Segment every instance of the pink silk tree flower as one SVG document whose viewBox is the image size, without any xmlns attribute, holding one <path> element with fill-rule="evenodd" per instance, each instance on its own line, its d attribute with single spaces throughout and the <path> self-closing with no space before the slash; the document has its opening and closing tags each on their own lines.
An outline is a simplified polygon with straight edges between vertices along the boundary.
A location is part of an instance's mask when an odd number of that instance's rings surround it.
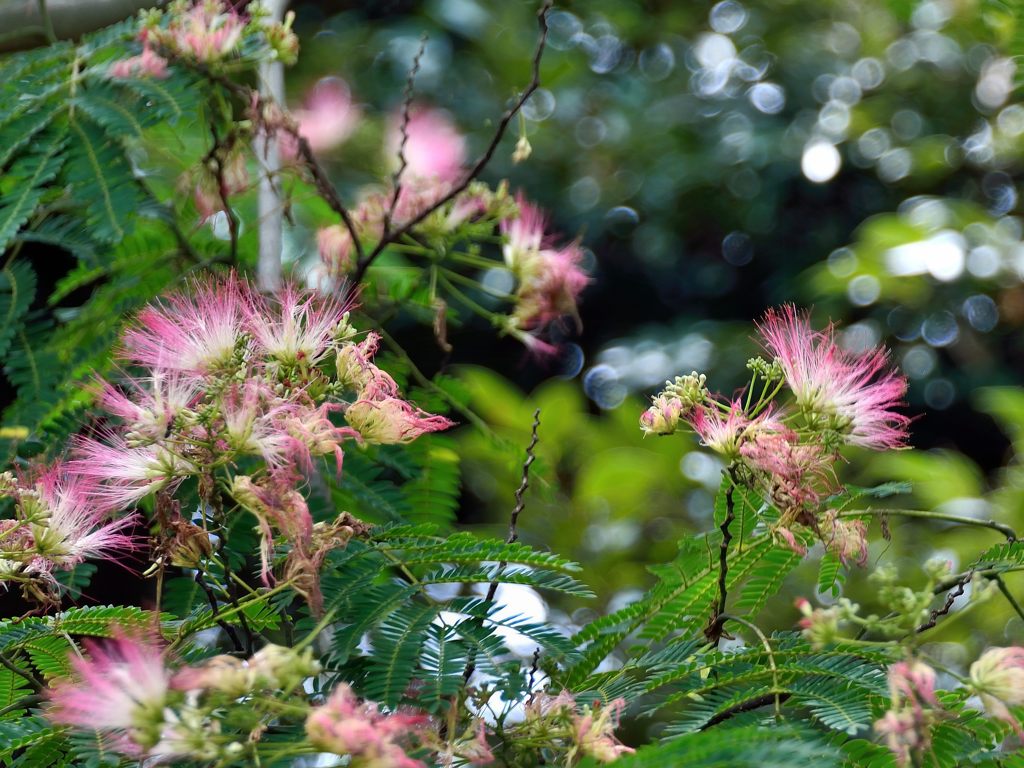
<svg viewBox="0 0 1024 768">
<path fill-rule="evenodd" d="M 349 406 L 345 412 L 345 417 L 351 427 L 357 431 L 367 442 L 374 444 L 394 444 L 407 443 L 426 433 L 444 430 L 449 428 L 455 424 L 444 416 L 428 414 L 397 397 L 388 397 L 380 400 L 370 399 L 360 399 Z"/>
<path fill-rule="evenodd" d="M 202 281 L 193 284 L 191 293 L 177 293 L 142 310 L 131 327 L 123 334 L 121 353 L 127 360 L 147 367 L 154 371 L 173 371 L 196 375 L 213 375 L 236 369 L 248 343 L 242 315 L 251 302 L 251 290 L 240 280 L 233 275 L 225 279 Z"/>
<path fill-rule="evenodd" d="M 518 272 L 535 259 L 545 241 L 546 216 L 541 209 L 528 201 L 520 191 L 516 196 L 518 216 L 501 220 L 499 227 L 501 233 L 506 239 L 503 248 L 504 259 L 507 267 L 514 272 Z"/>
<path fill-rule="evenodd" d="M 155 441 L 164 437 L 176 417 L 191 407 L 200 395 L 200 385 L 194 378 L 177 372 L 158 373 L 149 378 L 127 378 L 130 393 L 126 393 L 107 382 L 100 380 L 99 405 L 110 413 L 124 420 L 128 430 L 133 436 Z"/>
<path fill-rule="evenodd" d="M 636 750 L 621 743 L 614 734 L 626 702 L 620 698 L 609 702 L 606 706 L 587 709 L 581 714 L 573 716 L 574 738 L 577 748 L 582 754 L 590 756 L 602 763 L 611 763 L 624 754 L 632 754 Z"/>
<path fill-rule="evenodd" d="M 866 524 L 860 520 L 843 520 L 839 518 L 837 510 L 829 510 L 818 523 L 826 549 L 834 554 L 845 566 L 854 563 L 862 568 L 867 564 L 869 555 Z"/>
<path fill-rule="evenodd" d="M 305 138 L 314 152 L 325 152 L 339 146 L 353 133 L 360 119 L 360 109 L 353 101 L 349 85 L 339 77 L 326 77 L 318 80 L 305 98 L 303 107 L 292 111 L 300 135 Z M 299 155 L 294 137 L 286 131 L 280 131 L 279 137 L 282 156 L 292 160 Z"/>
<path fill-rule="evenodd" d="M 380 336 L 371 330 L 361 342 L 345 344 L 336 354 L 336 374 L 338 382 L 347 389 L 361 394 L 371 387 L 375 399 L 397 396 L 398 386 L 390 376 L 375 365 L 372 360 L 379 348 Z"/>
<path fill-rule="evenodd" d="M 318 252 L 322 263 L 333 280 L 340 280 L 351 271 L 355 265 L 352 257 L 353 253 L 353 241 L 345 225 L 337 224 L 318 229 L 317 236 Z"/>
<path fill-rule="evenodd" d="M 801 412 L 817 427 L 837 431 L 849 444 L 878 450 L 902 447 L 908 438 L 909 417 L 892 410 L 901 404 L 907 385 L 906 378 L 888 367 L 888 353 L 883 347 L 858 355 L 847 352 L 837 347 L 832 326 L 823 331 L 812 330 L 808 313 L 798 312 L 791 304 L 778 309 L 769 310 L 758 327 L 765 347 L 779 362 Z"/>
<path fill-rule="evenodd" d="M 407 135 L 403 152 L 406 163 L 405 174 L 412 179 L 453 183 L 461 178 L 466 155 L 466 139 L 457 129 L 447 112 L 415 105 L 410 111 L 406 129 Z M 402 127 L 403 117 L 400 113 L 392 117 L 387 140 L 387 152 L 391 163 L 397 163 L 398 153 L 402 143 Z"/>
<path fill-rule="evenodd" d="M 153 50 L 149 43 L 144 42 L 142 53 L 136 56 L 118 60 L 112 63 L 109 70 L 110 77 L 117 79 L 123 79 L 141 77 L 151 77 L 161 79 L 166 78 L 169 74 L 167 68 L 168 62 Z"/>
<path fill-rule="evenodd" d="M 315 365 L 331 350 L 336 332 L 344 320 L 347 307 L 336 300 L 305 291 L 292 284 L 287 284 L 271 301 L 261 296 L 253 296 L 246 306 L 246 325 L 256 342 L 257 350 L 283 365 Z"/>
<path fill-rule="evenodd" d="M 386 715 L 372 702 L 360 702 L 347 684 L 342 683 L 336 687 L 324 705 L 314 708 L 307 717 L 305 728 L 310 741 L 316 748 L 339 755 L 352 755 L 355 764 L 386 768 L 426 768 L 424 763 L 408 757 L 397 741 L 404 736 L 415 736 L 427 721 L 425 717 L 398 712 Z"/>
<path fill-rule="evenodd" d="M 76 437 L 72 444 L 72 459 L 67 463 L 69 470 L 83 477 L 90 483 L 88 492 L 94 501 L 110 509 L 121 509 L 133 505 L 146 496 L 176 483 L 197 471 L 196 466 L 162 446 L 132 447 L 122 436 L 110 434 L 102 441 L 86 437 Z"/>
<path fill-rule="evenodd" d="M 738 456 L 741 443 L 752 422 L 743 411 L 742 403 L 738 400 L 730 403 L 726 411 L 716 403 L 709 405 L 698 405 L 689 415 L 687 419 L 705 447 L 730 459 Z"/>
<path fill-rule="evenodd" d="M 232 55 L 239 45 L 246 22 L 228 5 L 218 0 L 199 0 L 187 12 L 173 16 L 167 30 L 152 30 L 160 42 L 180 55 L 207 63 L 219 61 Z"/>
<path fill-rule="evenodd" d="M 760 429 L 752 430 L 739 449 L 740 454 L 751 466 L 767 474 L 767 485 L 774 504 L 783 511 L 799 507 L 818 504 L 821 500 L 837 490 L 838 485 L 834 473 L 834 457 L 825 451 L 823 446 L 816 443 L 800 444 L 797 434 L 784 426 L 774 417 L 769 417 Z"/>
<path fill-rule="evenodd" d="M 521 327 L 529 329 L 545 325 L 565 315 L 571 315 L 578 318 L 577 305 L 578 296 L 591 280 L 581 267 L 582 252 L 578 245 L 574 243 L 558 249 L 545 249 L 540 251 L 530 265 L 524 268 L 519 289 L 517 293 L 514 315 Z"/>
<path fill-rule="evenodd" d="M 52 693 L 52 701 L 48 716 L 54 722 L 89 730 L 109 731 L 116 750 L 139 758 L 159 741 L 164 711 L 170 689 L 171 672 L 166 666 L 162 651 L 156 644 L 120 630 L 113 639 L 102 643 L 84 640 L 89 657 L 70 660 L 77 677 L 57 683 Z"/>
<path fill-rule="evenodd" d="M 88 558 L 114 559 L 137 546 L 135 539 L 123 532 L 135 524 L 137 518 L 130 516 L 111 521 L 107 519 L 106 510 L 96 504 L 94 490 L 89 479 L 69 472 L 66 465 L 57 463 L 44 470 L 34 481 L 34 493 L 21 494 L 18 515 L 32 532 L 34 556 L 25 571 L 49 577 L 51 570 L 68 570 Z"/>
<path fill-rule="evenodd" d="M 991 648 L 986 651 L 970 666 L 970 688 L 980 697 L 986 712 L 990 715 L 1011 725 L 1019 737 L 1024 738 L 1024 731 L 1019 720 L 1009 711 L 1009 706 L 1024 706 L 1024 648 L 1015 646 L 1009 647 Z"/>
<path fill-rule="evenodd" d="M 928 749 L 931 743 L 931 727 L 941 707 L 935 694 L 936 674 L 930 666 L 917 660 L 893 664 L 889 669 L 888 676 L 891 700 L 891 708 L 874 725 L 875 731 L 884 737 L 887 745 L 896 758 L 898 766 L 910 765 L 916 756 Z"/>
</svg>

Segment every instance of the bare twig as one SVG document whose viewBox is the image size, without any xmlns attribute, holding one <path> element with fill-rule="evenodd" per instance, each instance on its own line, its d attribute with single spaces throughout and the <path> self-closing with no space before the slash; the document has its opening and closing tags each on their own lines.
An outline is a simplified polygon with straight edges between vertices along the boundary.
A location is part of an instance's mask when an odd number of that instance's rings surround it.
<svg viewBox="0 0 1024 768">
<path fill-rule="evenodd" d="M 485 150 L 461 181 L 455 185 L 443 196 L 433 204 L 424 209 L 393 231 L 385 233 L 368 255 L 359 258 L 350 283 L 349 294 L 353 293 L 362 281 L 367 270 L 388 245 L 404 236 L 433 213 L 447 204 L 468 188 L 472 181 L 479 177 L 494 155 L 509 125 L 525 103 L 540 85 L 540 66 L 548 35 L 547 15 L 552 5 L 551 0 L 546 0 L 538 12 L 538 21 L 540 35 L 532 62 L 532 74 L 530 82 L 513 104 L 503 115 L 499 122 L 492 138 Z"/>
<path fill-rule="evenodd" d="M 735 484 L 730 484 L 726 492 L 726 515 L 720 526 L 722 534 L 722 539 L 719 550 L 718 596 L 713 615 L 704 633 L 709 642 L 717 646 L 723 634 L 725 611 L 727 599 L 728 551 L 732 538 L 730 527 L 735 518 L 734 500 L 733 495 Z"/>
<path fill-rule="evenodd" d="M 523 499 L 524 494 L 529 486 L 529 470 L 535 459 L 534 451 L 538 442 L 538 431 L 540 424 L 540 408 L 534 411 L 531 433 L 531 439 L 526 451 L 526 458 L 522 466 L 521 482 L 515 493 L 516 504 L 510 516 L 509 530 L 506 542 L 510 544 L 518 540 L 518 531 L 517 526 L 519 517 L 525 506 Z M 500 581 L 500 574 L 508 563 L 503 561 L 499 564 L 495 579 L 490 583 L 486 594 L 485 601 L 490 602 L 494 600 Z M 467 683 L 475 668 L 475 655 L 471 655 L 464 670 L 463 683 Z"/>
<path fill-rule="evenodd" d="M 385 215 L 383 225 L 383 238 L 389 237 L 392 220 L 401 194 L 401 178 L 407 167 L 407 159 L 405 153 L 409 136 L 408 129 L 414 92 L 414 86 L 415 78 L 420 69 L 422 56 L 424 55 L 428 38 L 425 32 L 421 38 L 420 46 L 413 60 L 408 76 L 403 96 L 403 110 L 398 151 L 398 165 L 392 180 L 393 192 L 389 207 Z"/>
<path fill-rule="evenodd" d="M 245 649 L 235 629 L 220 617 L 219 609 L 216 596 L 211 588 L 205 581 L 203 577 L 204 574 L 202 570 L 197 570 L 194 577 L 195 582 L 202 589 L 206 596 L 212 612 L 212 616 L 217 624 L 231 640 L 236 650 L 240 652 Z"/>
<path fill-rule="evenodd" d="M 967 584 L 971 579 L 975 571 L 968 571 L 959 576 L 949 592 L 942 607 L 937 609 L 933 609 L 930 613 L 929 619 L 915 629 L 915 633 L 921 633 L 936 626 L 939 618 L 948 615 L 956 599 L 963 595 Z"/>
</svg>

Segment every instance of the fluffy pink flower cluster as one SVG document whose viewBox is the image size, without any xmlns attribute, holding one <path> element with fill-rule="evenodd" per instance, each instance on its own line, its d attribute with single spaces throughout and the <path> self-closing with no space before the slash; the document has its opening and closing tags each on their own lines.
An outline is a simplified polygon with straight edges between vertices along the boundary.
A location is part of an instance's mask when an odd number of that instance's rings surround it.
<svg viewBox="0 0 1024 768">
<path fill-rule="evenodd" d="M 543 212 L 519 194 L 517 198 L 518 217 L 502 219 L 500 229 L 506 240 L 503 250 L 506 265 L 518 280 L 513 317 L 518 328 L 532 330 L 568 315 L 578 318 L 577 299 L 590 280 L 582 267 L 583 253 L 578 241 L 555 247 L 551 237 L 546 232 L 546 221 Z"/>
<path fill-rule="evenodd" d="M 1024 706 L 1024 647 L 1012 646 L 1013 647 L 991 648 L 984 652 L 978 660 L 973 663 L 970 669 L 970 688 L 980 697 L 985 709 L 990 715 L 1011 725 L 1019 738 L 1024 739 L 1024 728 L 1016 716 L 1010 711 L 1009 706 Z"/>
<path fill-rule="evenodd" d="M 220 655 L 197 667 L 171 668 L 159 644 L 134 633 L 119 629 L 112 640 L 101 643 L 86 640 L 87 657 L 72 658 L 75 677 L 59 681 L 53 689 L 48 715 L 53 722 L 102 733 L 111 749 L 134 758 L 217 760 L 226 741 L 220 737 L 220 722 L 236 699 L 260 691 L 290 691 L 320 670 L 309 651 L 302 653 L 281 646 L 267 645 L 246 661 Z"/>
<path fill-rule="evenodd" d="M 378 344 L 374 334 L 357 343 L 344 305 L 289 285 L 273 298 L 260 295 L 245 282 L 233 277 L 196 284 L 191 292 L 175 294 L 143 310 L 121 341 L 120 358 L 145 374 L 126 378 L 121 388 L 102 382 L 99 403 L 121 423 L 93 437 L 77 437 L 67 468 L 99 510 L 122 509 L 157 491 L 170 492 L 188 477 L 201 482 L 219 468 L 228 470 L 235 499 L 259 519 L 264 535 L 264 574 L 268 576 L 273 532 L 283 534 L 292 544 L 292 556 L 308 566 L 315 563 L 313 525 L 304 497 L 295 489 L 319 457 L 332 457 L 341 472 L 344 442 L 400 443 L 452 425 L 446 418 L 425 413 L 400 398 L 396 382 L 371 361 Z M 248 458 L 259 462 L 250 475 L 237 473 L 237 466 Z"/>
<path fill-rule="evenodd" d="M 117 60 L 111 64 L 109 71 L 110 76 L 117 79 L 124 79 L 136 77 L 152 77 L 160 79 L 168 76 L 168 62 L 153 49 L 153 45 L 148 30 L 144 30 L 140 35 L 143 46 L 142 52 L 136 56 Z"/>
<path fill-rule="evenodd" d="M 891 708 L 874 725 L 875 731 L 884 738 L 888 747 L 894 754 L 899 765 L 903 766 L 911 764 L 912 760 L 930 747 L 932 726 L 940 714 L 941 706 L 935 695 L 936 672 L 925 663 L 916 660 L 892 665 L 888 674 L 891 702 Z"/>
<path fill-rule="evenodd" d="M 169 22 L 166 28 L 155 26 L 150 28 L 150 33 L 156 43 L 176 55 L 204 63 L 217 62 L 234 55 L 238 48 L 247 22 L 229 5 L 221 0 L 200 0 L 190 7 L 185 3 L 178 3 L 169 10 Z"/>
<path fill-rule="evenodd" d="M 621 743 L 614 733 L 626 704 L 624 699 L 615 699 L 602 706 L 599 702 L 589 706 L 580 706 L 568 691 L 563 691 L 555 696 L 544 694 L 536 695 L 527 705 L 526 719 L 523 727 L 529 730 L 536 728 L 544 732 L 547 738 L 562 738 L 569 743 L 569 758 L 566 764 L 573 764 L 573 759 L 579 756 L 589 756 L 602 763 L 611 763 L 622 755 L 635 753 L 634 749 Z"/>
<path fill-rule="evenodd" d="M 774 357 L 771 364 L 757 358 L 749 364 L 755 375 L 750 388 L 763 379 L 762 396 L 754 403 L 751 392 L 724 403 L 708 393 L 703 374 L 678 377 L 656 396 L 639 421 L 646 434 L 672 434 L 685 423 L 700 437 L 702 444 L 732 463 L 743 480 L 762 491 L 782 515 L 772 532 L 798 553 L 807 549 L 792 527 L 793 522 L 812 529 L 843 562 L 863 565 L 868 557 L 864 522 L 843 520 L 834 509 L 819 517 L 817 510 L 823 501 L 840 490 L 833 469 L 842 443 L 880 450 L 900 447 L 906 443 L 909 418 L 895 411 L 906 388 L 906 379 L 886 367 L 887 353 L 882 348 L 857 356 L 839 349 L 831 327 L 823 332 L 812 330 L 808 316 L 787 305 L 780 310 L 769 310 L 759 327 L 764 348 Z M 793 405 L 779 408 L 774 399 L 784 383 L 792 391 Z"/>
<path fill-rule="evenodd" d="M 908 439 L 909 417 L 893 409 L 901 405 L 907 386 L 906 378 L 888 366 L 888 353 L 883 347 L 858 355 L 844 351 L 837 345 L 832 325 L 822 331 L 812 330 L 808 313 L 800 313 L 790 304 L 779 310 L 769 310 L 759 328 L 766 349 L 780 363 L 787 384 L 794 396 L 796 406 L 815 428 L 836 432 L 843 441 L 852 445 L 878 450 L 902 447 Z"/>
<path fill-rule="evenodd" d="M 367 701 L 360 702 L 348 685 L 340 684 L 334 690 L 325 704 L 312 710 L 306 721 L 306 733 L 314 747 L 334 754 L 351 756 L 353 768 L 426 768 L 425 764 L 408 756 L 400 743 L 401 739 L 415 738 L 428 720 L 425 716 L 396 712 L 387 715 L 374 703 Z"/>
<path fill-rule="evenodd" d="M 27 594 L 45 601 L 52 599 L 56 583 L 52 572 L 70 569 L 87 558 L 101 557 L 116 558 L 135 548 L 136 540 L 125 532 L 137 523 L 134 515 L 111 521 L 112 506 L 96 502 L 96 486 L 87 478 L 68 471 L 67 465 L 58 462 L 48 467 L 38 468 L 23 478 L 9 473 L 0 474 L 0 498 L 13 498 L 14 514 L 12 518 L 0 521 L 0 582 L 21 582 Z"/>
</svg>

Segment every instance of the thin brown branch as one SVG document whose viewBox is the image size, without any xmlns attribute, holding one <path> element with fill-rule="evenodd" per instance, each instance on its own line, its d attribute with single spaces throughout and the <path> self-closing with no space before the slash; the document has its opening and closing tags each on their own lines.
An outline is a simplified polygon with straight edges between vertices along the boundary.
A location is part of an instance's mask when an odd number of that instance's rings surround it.
<svg viewBox="0 0 1024 768">
<path fill-rule="evenodd" d="M 531 439 L 526 451 L 526 458 L 522 466 L 521 481 L 514 495 L 516 503 L 510 516 L 509 529 L 506 543 L 511 544 L 518 540 L 518 519 L 525 507 L 524 495 L 529 486 L 529 476 L 530 468 L 536 459 L 534 451 L 538 443 L 538 431 L 540 424 L 540 410 L 538 407 L 534 412 L 531 430 Z M 485 598 L 488 603 L 494 600 L 500 581 L 500 574 L 508 563 L 503 561 L 499 564 L 496 577 L 489 585 Z M 468 661 L 463 674 L 463 685 L 467 683 L 475 668 L 475 655 L 471 655 Z"/>
<path fill-rule="evenodd" d="M 727 601 L 728 551 L 732 538 L 730 527 L 735 518 L 734 497 L 734 484 L 730 484 L 726 492 L 726 515 L 720 526 L 722 534 L 722 539 L 719 550 L 718 587 L 718 596 L 713 615 L 704 633 L 709 642 L 717 646 L 723 634 L 725 611 Z"/>
<path fill-rule="evenodd" d="M 368 255 L 359 258 L 350 283 L 349 294 L 353 294 L 364 278 L 367 270 L 388 245 L 404 236 L 433 213 L 450 202 L 467 189 L 473 180 L 477 179 L 492 159 L 508 127 L 525 103 L 540 85 L 540 67 L 548 36 L 547 14 L 552 6 L 551 0 L 545 0 L 537 15 L 540 32 L 538 42 L 532 62 L 532 74 L 530 82 L 514 103 L 503 115 L 487 147 L 462 180 L 437 201 L 391 232 L 386 232 Z"/>
<path fill-rule="evenodd" d="M 959 576 L 954 584 L 946 588 L 950 590 L 942 607 L 931 611 L 928 620 L 915 629 L 915 633 L 921 633 L 936 626 L 938 619 L 949 614 L 956 599 L 963 595 L 967 584 L 974 575 L 974 571 L 969 571 Z"/>
<path fill-rule="evenodd" d="M 398 151 L 398 166 L 393 176 L 392 183 L 393 189 L 391 201 L 383 222 L 383 238 L 388 237 L 394 215 L 401 193 L 401 178 L 407 167 L 406 149 L 409 137 L 408 130 L 414 93 L 415 78 L 421 68 L 421 61 L 426 49 L 427 36 L 425 32 L 421 38 L 420 46 L 414 58 L 408 75 L 403 97 L 403 110 Z"/>
<path fill-rule="evenodd" d="M 704 731 L 729 719 L 738 714 L 755 710 L 773 703 L 777 701 L 781 703 L 790 698 L 791 694 L 787 692 L 776 694 L 767 694 L 747 700 L 733 707 L 731 707 L 715 715 L 697 730 Z"/>
</svg>

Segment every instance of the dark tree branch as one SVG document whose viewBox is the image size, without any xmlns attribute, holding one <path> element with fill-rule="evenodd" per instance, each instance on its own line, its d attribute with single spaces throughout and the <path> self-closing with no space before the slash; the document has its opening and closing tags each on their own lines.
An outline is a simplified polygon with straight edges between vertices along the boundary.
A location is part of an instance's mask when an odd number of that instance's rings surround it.
<svg viewBox="0 0 1024 768">
<path fill-rule="evenodd" d="M 726 493 L 726 516 L 719 528 L 723 536 L 719 550 L 718 597 L 711 621 L 705 631 L 705 635 L 709 642 L 717 646 L 723 634 L 725 610 L 727 601 L 728 550 L 732 539 L 730 527 L 735 518 L 734 500 L 733 495 L 735 485 L 731 483 Z M 732 474 L 730 470 L 730 479 Z"/>
<path fill-rule="evenodd" d="M 433 213 L 453 200 L 470 186 L 472 181 L 479 177 L 493 157 L 509 125 L 525 103 L 540 85 L 540 67 L 548 36 L 547 14 L 552 5 L 551 0 L 546 0 L 537 15 L 540 33 L 538 42 L 532 62 L 532 72 L 531 81 L 515 102 L 503 115 L 491 140 L 483 153 L 462 180 L 437 201 L 391 232 L 386 232 L 370 253 L 364 257 L 360 257 L 350 283 L 349 294 L 353 294 L 364 278 L 367 270 L 388 245 L 404 236 Z"/>
<path fill-rule="evenodd" d="M 969 571 L 958 576 L 956 581 L 946 589 L 950 590 L 942 607 L 937 609 L 933 609 L 930 613 L 929 619 L 915 629 L 915 633 L 921 633 L 936 626 L 939 618 L 948 615 L 956 599 L 963 595 L 967 584 L 974 575 L 974 571 Z"/>
<path fill-rule="evenodd" d="M 771 694 L 767 694 L 747 700 L 735 706 L 725 710 L 715 715 L 697 730 L 704 731 L 729 719 L 738 714 L 758 709 L 778 701 L 783 702 L 790 698 L 791 694 L 787 693 Z"/>
<path fill-rule="evenodd" d="M 387 238 L 390 231 L 393 216 L 401 194 L 401 178 L 407 167 L 407 160 L 405 152 L 409 137 L 408 129 L 413 98 L 415 78 L 420 69 L 422 56 L 424 55 L 428 37 L 424 34 L 421 39 L 420 46 L 414 58 L 409 72 L 403 97 L 403 112 L 400 133 L 401 137 L 398 149 L 398 158 L 399 164 L 393 176 L 392 184 L 393 190 L 391 201 L 383 222 L 383 237 Z"/>
<path fill-rule="evenodd" d="M 204 574 L 202 570 L 197 570 L 194 577 L 195 582 L 202 589 L 206 596 L 212 612 L 213 617 L 217 625 L 222 629 L 232 642 L 236 651 L 242 652 L 244 649 L 243 645 L 234 627 L 233 627 L 219 617 L 219 609 L 216 596 L 211 588 L 203 578 Z"/>
<path fill-rule="evenodd" d="M 515 493 L 516 504 L 510 516 L 509 531 L 505 542 L 510 544 L 518 541 L 518 519 L 525 507 L 523 497 L 529 486 L 529 471 L 536 458 L 534 451 L 538 442 L 538 431 L 540 424 L 540 411 L 538 407 L 534 412 L 531 430 L 531 439 L 526 451 L 526 458 L 522 466 L 521 482 Z M 486 603 L 494 600 L 500 581 L 500 574 L 508 563 L 504 562 L 499 563 L 496 577 L 489 585 L 485 598 Z M 475 656 L 471 655 L 468 661 L 463 674 L 463 684 L 467 683 L 475 668 Z"/>
</svg>

